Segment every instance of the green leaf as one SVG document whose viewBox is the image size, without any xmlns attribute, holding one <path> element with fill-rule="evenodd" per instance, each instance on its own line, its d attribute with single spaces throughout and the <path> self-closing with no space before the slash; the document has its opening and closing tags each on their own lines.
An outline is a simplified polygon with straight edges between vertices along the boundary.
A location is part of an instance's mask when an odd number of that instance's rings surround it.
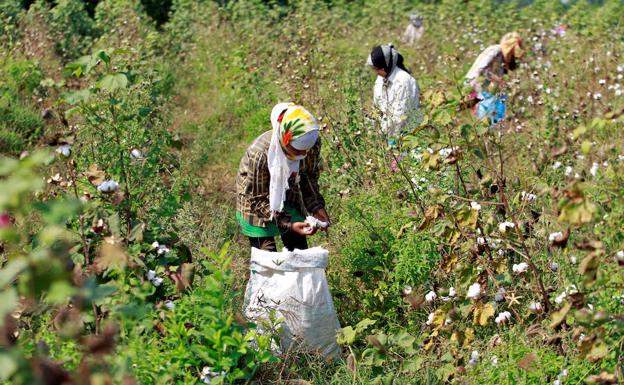
<svg viewBox="0 0 624 385">
<path fill-rule="evenodd" d="M 348 345 L 352 344 L 355 340 L 356 335 L 356 331 L 350 326 L 349 326 L 342 328 L 339 332 L 336 340 L 338 344 L 343 345 Z"/>
<path fill-rule="evenodd" d="M 376 323 L 376 320 L 373 320 L 366 318 L 357 323 L 354 330 L 358 333 L 359 333 L 363 332 L 367 327 L 372 325 Z"/>
<path fill-rule="evenodd" d="M 54 304 L 62 304 L 66 302 L 70 296 L 74 294 L 75 290 L 68 282 L 64 281 L 54 281 L 48 290 L 48 294 L 45 301 Z"/>
<path fill-rule="evenodd" d="M 587 130 L 585 126 L 580 126 L 574 130 L 572 134 L 572 138 L 575 140 L 585 133 Z"/>
<path fill-rule="evenodd" d="M 104 89 L 110 92 L 112 92 L 118 89 L 122 89 L 126 88 L 128 84 L 128 80 L 127 76 L 123 73 L 115 73 L 109 74 L 104 76 L 97 84 L 98 88 Z"/>
<path fill-rule="evenodd" d="M 586 358 L 592 362 L 595 362 L 603 358 L 608 354 L 609 350 L 608 345 L 603 341 L 597 341 L 592 347 L 589 353 Z"/>
<path fill-rule="evenodd" d="M 8 285 L 25 269 L 28 264 L 26 258 L 17 258 L 9 261 L 0 272 L 0 288 L 4 287 Z"/>
<path fill-rule="evenodd" d="M 571 303 L 566 303 L 561 309 L 557 311 L 552 314 L 552 321 L 550 325 L 551 328 L 555 328 L 559 326 L 561 323 L 565 321 L 567 315 L 571 308 Z"/>
<path fill-rule="evenodd" d="M 4 382 L 9 380 L 13 374 L 17 371 L 18 365 L 14 357 L 11 356 L 9 352 L 0 352 L 0 368 L 3 368 L 0 371 L 0 381 Z"/>
<path fill-rule="evenodd" d="M 90 97 L 91 93 L 88 89 L 84 89 L 77 91 L 73 92 L 65 93 L 61 95 L 61 99 L 66 103 L 72 105 L 88 101 Z"/>
<path fill-rule="evenodd" d="M 18 301 L 18 297 L 16 289 L 13 286 L 5 290 L 0 291 L 0 327 L 3 326 L 5 316 L 11 313 L 17 305 Z"/>
<path fill-rule="evenodd" d="M 593 144 L 589 141 L 585 140 L 581 145 L 581 149 L 582 153 L 586 155 L 590 153 L 592 145 Z"/>
</svg>

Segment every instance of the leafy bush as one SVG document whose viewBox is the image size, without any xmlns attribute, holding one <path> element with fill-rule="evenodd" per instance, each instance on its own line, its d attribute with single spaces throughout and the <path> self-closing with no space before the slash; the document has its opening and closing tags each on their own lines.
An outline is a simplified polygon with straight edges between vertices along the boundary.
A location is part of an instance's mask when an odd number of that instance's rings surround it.
<svg viewBox="0 0 624 385">
<path fill-rule="evenodd" d="M 83 0 L 59 0 L 51 10 L 51 15 L 50 26 L 52 30 L 58 37 L 56 48 L 60 56 L 66 60 L 75 58 L 85 53 L 92 43 L 93 38 L 96 37 L 95 24 L 87 12 Z"/>
</svg>

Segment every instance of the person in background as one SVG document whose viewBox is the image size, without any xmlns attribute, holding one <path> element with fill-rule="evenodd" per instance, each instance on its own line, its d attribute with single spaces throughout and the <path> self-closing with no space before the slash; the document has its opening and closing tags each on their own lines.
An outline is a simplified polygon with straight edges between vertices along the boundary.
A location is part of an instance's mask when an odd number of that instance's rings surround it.
<svg viewBox="0 0 624 385">
<path fill-rule="evenodd" d="M 411 46 L 417 41 L 421 39 L 424 33 L 423 18 L 415 13 L 410 14 L 410 22 L 406 28 L 402 38 L 403 42 Z"/>
<path fill-rule="evenodd" d="M 510 71 L 515 70 L 517 66 L 517 60 L 523 56 L 522 44 L 522 40 L 520 36 L 517 32 L 511 32 L 504 35 L 501 40 L 500 44 L 491 45 L 481 52 L 465 76 L 465 83 L 473 88 L 474 92 L 486 91 L 491 84 L 501 84 L 503 75 Z"/>
<path fill-rule="evenodd" d="M 308 248 L 306 236 L 315 234 L 318 227 L 306 220 L 304 215 L 309 212 L 318 220 L 329 224 L 330 220 L 325 208 L 325 201 L 319 191 L 318 181 L 320 170 L 320 146 L 319 127 L 313 115 L 302 106 L 291 103 L 279 103 L 273 108 L 270 119 L 273 129 L 262 134 L 250 145 L 240 163 L 236 182 L 237 188 L 237 219 L 244 235 L 248 237 L 252 247 L 272 251 L 277 251 L 275 236 L 280 235 L 285 247 L 289 250 Z"/>
<path fill-rule="evenodd" d="M 504 85 L 503 76 L 509 71 L 516 69 L 517 65 L 517 60 L 523 56 L 521 36 L 516 32 L 510 32 L 503 36 L 500 43 L 486 48 L 477 58 L 465 77 L 465 85 L 471 88 L 471 92 L 462 104 L 462 108 L 473 108 L 473 114 L 479 119 L 488 119 L 492 125 L 496 125 L 504 119 L 507 110 L 505 94 L 491 90 Z"/>
<path fill-rule="evenodd" d="M 397 140 L 404 131 L 418 122 L 418 113 L 420 92 L 417 82 L 404 65 L 404 58 L 391 44 L 373 47 L 366 63 L 378 74 L 374 87 L 374 104 L 380 115 L 380 124 L 390 146 L 396 146 Z"/>
</svg>

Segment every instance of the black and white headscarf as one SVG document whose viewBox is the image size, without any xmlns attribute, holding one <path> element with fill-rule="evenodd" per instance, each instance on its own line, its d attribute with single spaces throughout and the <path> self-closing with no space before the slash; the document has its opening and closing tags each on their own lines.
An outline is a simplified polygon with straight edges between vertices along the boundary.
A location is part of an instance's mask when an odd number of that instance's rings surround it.
<svg viewBox="0 0 624 385">
<path fill-rule="evenodd" d="M 367 64 L 375 68 L 384 69 L 387 75 L 388 77 L 397 67 L 409 73 L 409 72 L 405 67 L 403 63 L 403 58 L 394 47 L 391 43 L 390 44 L 377 46 L 373 48 L 367 60 Z"/>
</svg>

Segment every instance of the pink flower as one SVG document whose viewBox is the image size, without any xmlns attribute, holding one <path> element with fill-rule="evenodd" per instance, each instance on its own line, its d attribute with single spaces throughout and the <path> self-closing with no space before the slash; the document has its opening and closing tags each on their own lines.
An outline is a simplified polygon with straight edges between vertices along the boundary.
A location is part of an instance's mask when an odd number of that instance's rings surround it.
<svg viewBox="0 0 624 385">
<path fill-rule="evenodd" d="M 7 227 L 11 225 L 11 218 L 9 214 L 7 213 L 3 213 L 1 214 L 0 215 L 0 228 L 2 228 Z"/>
</svg>

